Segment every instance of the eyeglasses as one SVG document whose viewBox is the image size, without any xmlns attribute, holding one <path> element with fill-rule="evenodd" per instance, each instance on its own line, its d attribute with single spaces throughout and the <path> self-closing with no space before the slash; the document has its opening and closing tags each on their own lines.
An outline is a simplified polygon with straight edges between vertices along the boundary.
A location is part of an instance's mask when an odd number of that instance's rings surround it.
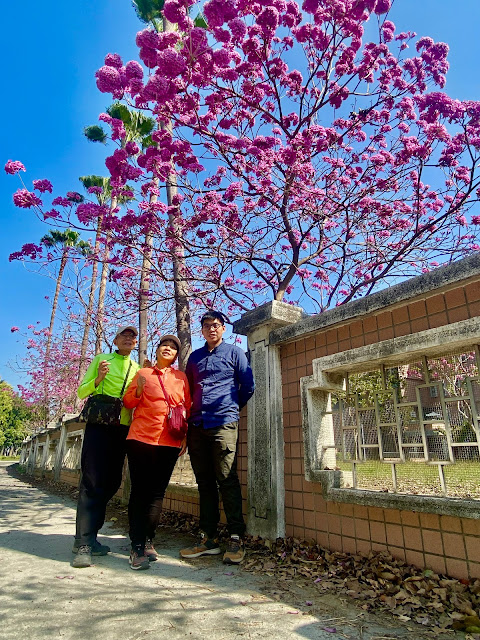
<svg viewBox="0 0 480 640">
<path fill-rule="evenodd" d="M 212 330 L 217 331 L 224 325 L 222 325 L 218 323 L 215 323 L 210 325 L 208 324 L 204 324 L 202 328 L 204 330 L 208 331 L 214 329 Z"/>
</svg>

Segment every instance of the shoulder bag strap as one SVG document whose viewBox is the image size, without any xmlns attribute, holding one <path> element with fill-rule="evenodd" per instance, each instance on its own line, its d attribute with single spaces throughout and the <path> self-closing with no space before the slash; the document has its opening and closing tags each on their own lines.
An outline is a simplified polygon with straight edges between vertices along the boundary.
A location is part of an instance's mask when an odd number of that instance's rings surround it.
<svg viewBox="0 0 480 640">
<path fill-rule="evenodd" d="M 122 398 L 124 392 L 128 377 L 132 365 L 132 361 L 130 360 L 129 366 L 127 370 L 127 371 L 123 384 L 120 394 L 119 398 Z"/>
<path fill-rule="evenodd" d="M 167 404 L 170 409 L 172 408 L 169 397 L 167 393 L 161 377 L 159 372 L 156 370 L 155 370 L 157 375 L 164 394 Z"/>
</svg>

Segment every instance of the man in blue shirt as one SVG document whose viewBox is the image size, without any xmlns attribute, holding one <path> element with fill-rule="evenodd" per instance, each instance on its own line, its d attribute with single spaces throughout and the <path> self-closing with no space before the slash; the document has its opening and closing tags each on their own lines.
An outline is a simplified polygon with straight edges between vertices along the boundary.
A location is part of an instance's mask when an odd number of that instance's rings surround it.
<svg viewBox="0 0 480 640">
<path fill-rule="evenodd" d="M 208 311 L 201 318 L 202 333 L 206 341 L 205 345 L 190 355 L 185 371 L 190 385 L 192 404 L 187 441 L 190 458 L 197 482 L 200 499 L 200 522 L 201 536 L 197 545 L 180 551 L 182 558 L 194 558 L 204 555 L 216 555 L 221 553 L 216 537 L 219 518 L 219 490 L 221 494 L 230 537 L 228 548 L 222 558 L 226 564 L 239 564 L 245 556 L 243 541 L 245 526 L 242 511 L 242 495 L 236 468 L 239 410 L 245 405 L 254 392 L 253 374 L 244 352 L 240 348 L 223 342 L 225 327 L 223 314 L 216 311 Z"/>
</svg>

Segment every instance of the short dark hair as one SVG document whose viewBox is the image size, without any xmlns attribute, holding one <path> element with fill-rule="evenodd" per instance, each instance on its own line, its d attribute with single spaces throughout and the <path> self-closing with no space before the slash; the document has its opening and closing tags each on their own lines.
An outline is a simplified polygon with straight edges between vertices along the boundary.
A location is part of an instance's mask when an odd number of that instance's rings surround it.
<svg viewBox="0 0 480 640">
<path fill-rule="evenodd" d="M 215 321 L 213 320 L 217 320 L 223 325 L 225 325 L 225 317 L 221 312 L 214 310 L 208 310 L 201 318 L 201 326 L 203 327 L 204 322 L 208 320 Z"/>
</svg>

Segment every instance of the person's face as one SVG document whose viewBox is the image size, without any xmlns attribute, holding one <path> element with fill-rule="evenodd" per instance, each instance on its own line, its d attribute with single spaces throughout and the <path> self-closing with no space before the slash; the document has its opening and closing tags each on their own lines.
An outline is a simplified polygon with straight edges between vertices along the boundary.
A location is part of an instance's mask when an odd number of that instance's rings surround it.
<svg viewBox="0 0 480 640">
<path fill-rule="evenodd" d="M 214 347 L 221 343 L 223 335 L 226 329 L 224 325 L 217 319 L 213 320 L 205 320 L 202 325 L 202 333 L 207 343 L 210 348 Z"/>
<path fill-rule="evenodd" d="M 132 330 L 128 329 L 117 336 L 114 341 L 114 345 L 118 348 L 119 353 L 124 354 L 130 353 L 135 347 L 136 343 L 136 336 Z"/>
<path fill-rule="evenodd" d="M 161 362 L 168 365 L 172 364 L 175 360 L 177 356 L 178 351 L 176 343 L 172 340 L 167 339 L 160 344 L 157 349 L 156 354 L 157 362 Z"/>
</svg>

